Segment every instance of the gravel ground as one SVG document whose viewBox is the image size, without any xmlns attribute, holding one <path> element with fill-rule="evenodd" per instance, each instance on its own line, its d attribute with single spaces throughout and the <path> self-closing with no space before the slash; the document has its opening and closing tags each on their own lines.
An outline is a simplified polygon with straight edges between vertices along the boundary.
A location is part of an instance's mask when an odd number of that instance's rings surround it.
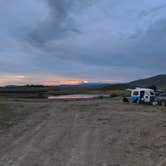
<svg viewBox="0 0 166 166">
<path fill-rule="evenodd" d="M 19 117 L 21 113 L 21 118 L 17 118 L 18 122 L 7 128 L 0 128 L 0 166 L 166 166 L 166 108 L 162 107 L 142 106 L 127 104 L 125 104 L 119 101 L 107 99 L 95 100 L 73 100 L 45 102 L 12 102 L 0 103 L 9 105 L 12 112 L 13 108 Z"/>
</svg>

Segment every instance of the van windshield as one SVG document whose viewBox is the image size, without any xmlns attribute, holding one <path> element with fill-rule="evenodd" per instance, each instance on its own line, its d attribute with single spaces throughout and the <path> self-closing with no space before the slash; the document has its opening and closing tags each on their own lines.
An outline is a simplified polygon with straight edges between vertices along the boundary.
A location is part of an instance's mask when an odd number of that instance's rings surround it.
<svg viewBox="0 0 166 166">
<path fill-rule="evenodd" d="M 134 91 L 133 94 L 134 96 L 138 96 L 139 94 L 139 92 L 138 91 Z"/>
</svg>

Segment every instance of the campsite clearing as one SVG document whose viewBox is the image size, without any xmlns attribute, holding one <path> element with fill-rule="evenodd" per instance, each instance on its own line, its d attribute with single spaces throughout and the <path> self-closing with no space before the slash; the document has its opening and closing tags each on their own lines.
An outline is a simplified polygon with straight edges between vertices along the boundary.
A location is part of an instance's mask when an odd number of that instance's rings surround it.
<svg viewBox="0 0 166 166">
<path fill-rule="evenodd" d="M 1 101 L 0 106 L 0 111 L 1 115 L 0 124 L 0 166 L 46 166 L 50 165 L 65 166 L 133 166 L 166 166 L 166 107 L 153 106 L 145 105 L 126 104 L 114 99 L 83 99 L 81 100 L 74 100 L 36 101 Z"/>
</svg>

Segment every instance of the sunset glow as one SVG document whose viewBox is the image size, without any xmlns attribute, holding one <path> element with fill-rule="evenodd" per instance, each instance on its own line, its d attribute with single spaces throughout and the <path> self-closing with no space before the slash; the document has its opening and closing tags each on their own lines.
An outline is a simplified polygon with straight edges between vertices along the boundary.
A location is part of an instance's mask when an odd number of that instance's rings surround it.
<svg viewBox="0 0 166 166">
<path fill-rule="evenodd" d="M 64 80 L 60 81 L 56 82 L 58 81 L 53 82 L 55 81 L 47 81 L 42 83 L 42 85 L 47 86 L 61 85 L 76 85 L 81 83 L 83 81 L 73 80 Z"/>
<path fill-rule="evenodd" d="M 23 74 L 18 75 L 14 75 L 10 74 L 8 75 L 4 74 L 6 75 L 1 76 L 0 81 L 0 86 L 9 85 L 17 85 L 38 84 L 46 86 L 64 85 L 75 85 L 83 83 L 84 84 L 91 82 L 98 82 L 98 80 L 94 79 L 86 79 L 86 80 L 79 78 L 72 78 L 59 76 L 55 76 L 47 75 L 44 77 L 41 75 L 23 75 Z M 100 82 L 110 83 L 125 82 L 126 80 L 122 78 L 116 78 L 118 79 L 106 80 L 100 80 Z"/>
<path fill-rule="evenodd" d="M 71 85 L 76 85 L 82 83 L 88 83 L 88 81 L 87 80 L 83 80 L 79 78 L 71 78 L 59 76 L 53 76 L 47 75 L 44 77 L 41 75 L 18 75 L 6 74 L 2 76 L 1 75 L 0 82 L 0 86 L 9 85 L 21 85 L 34 84 L 38 84 L 46 86 L 62 85 L 73 84 Z"/>
</svg>

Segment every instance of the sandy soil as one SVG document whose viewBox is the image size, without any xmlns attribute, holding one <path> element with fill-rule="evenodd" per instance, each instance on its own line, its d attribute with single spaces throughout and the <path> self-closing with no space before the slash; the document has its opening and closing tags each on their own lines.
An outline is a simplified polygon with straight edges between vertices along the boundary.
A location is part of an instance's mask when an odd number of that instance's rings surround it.
<svg viewBox="0 0 166 166">
<path fill-rule="evenodd" d="M 8 102 L 13 108 L 19 111 L 29 112 L 27 117 L 19 121 L 19 123 L 7 129 L 0 129 L 0 166 L 166 166 L 166 108 L 132 105 L 124 104 L 118 101 L 112 101 L 109 99 L 104 99 L 102 100 L 65 101 L 45 102 Z"/>
</svg>

